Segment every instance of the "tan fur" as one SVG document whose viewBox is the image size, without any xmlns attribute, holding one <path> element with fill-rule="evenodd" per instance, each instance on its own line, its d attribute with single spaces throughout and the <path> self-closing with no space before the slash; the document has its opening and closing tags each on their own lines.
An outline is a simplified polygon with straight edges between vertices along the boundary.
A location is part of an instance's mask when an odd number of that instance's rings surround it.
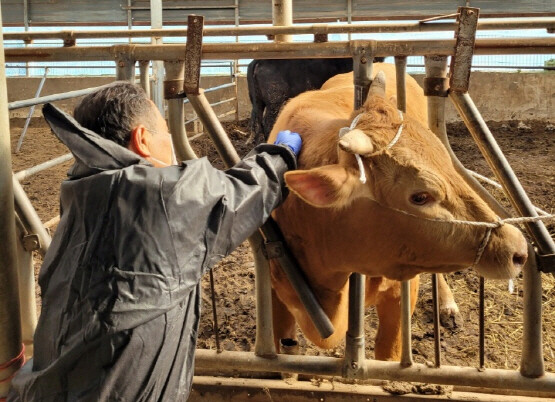
<svg viewBox="0 0 555 402">
<path fill-rule="evenodd" d="M 353 96 L 352 73 L 333 77 L 320 90 L 304 93 L 289 101 L 282 111 L 268 140 L 272 143 L 278 131 L 287 129 L 301 133 L 303 146 L 299 159 L 299 172 L 287 173 L 296 180 L 287 180 L 293 192 L 274 215 L 293 253 L 297 258 L 318 298 L 334 325 L 336 331 L 328 339 L 321 339 L 280 267 L 273 260 L 271 264 L 272 281 L 275 290 L 274 323 L 276 341 L 294 334 L 294 320 L 298 323 L 305 336 L 319 347 L 328 348 L 336 346 L 344 337 L 347 325 L 348 278 L 351 272 L 368 274 L 366 305 L 377 305 L 380 324 L 375 346 L 376 357 L 380 359 L 398 359 L 400 355 L 399 298 L 399 280 L 411 278 L 412 302 L 414 309 L 418 288 L 418 273 L 423 272 L 448 272 L 465 268 L 472 263 L 484 229 L 433 222 L 407 216 L 390 208 L 397 208 L 424 218 L 494 221 L 495 215 L 456 172 L 443 145 L 427 128 L 426 102 L 422 90 L 412 78 L 407 76 L 407 108 L 402 137 L 394 147 L 364 160 L 368 181 L 363 185 L 358 179 L 359 172 L 354 155 L 338 149 L 338 130 L 349 126 L 355 115 L 364 113 L 356 127 L 367 134 L 378 151 L 391 141 L 401 123 L 401 119 L 392 100 L 396 92 L 393 65 L 375 64 L 374 71 L 386 71 L 386 98 L 370 96 L 361 110 L 353 112 Z M 508 225 L 493 232 L 491 244 L 486 248 L 480 269 L 483 274 L 497 277 L 513 275 L 512 256 L 515 252 L 526 252 L 526 243 L 518 230 Z M 427 191 L 438 201 L 424 207 L 415 206 L 409 202 L 412 193 Z M 313 183 L 324 185 L 323 190 L 311 191 Z M 320 180 L 328 170 L 335 176 Z M 329 197 L 334 201 L 325 209 Z M 319 202 L 306 203 L 307 199 Z"/>
</svg>

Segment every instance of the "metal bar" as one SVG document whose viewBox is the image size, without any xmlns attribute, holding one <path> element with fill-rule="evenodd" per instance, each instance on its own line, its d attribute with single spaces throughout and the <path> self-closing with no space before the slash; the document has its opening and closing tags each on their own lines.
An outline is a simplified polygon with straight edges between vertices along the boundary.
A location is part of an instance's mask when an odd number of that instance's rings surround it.
<svg viewBox="0 0 555 402">
<path fill-rule="evenodd" d="M 143 89 L 149 98 L 150 98 L 150 78 L 149 74 L 150 66 L 150 61 L 148 60 L 141 60 L 140 62 L 139 60 L 140 78 L 140 84 Z"/>
<path fill-rule="evenodd" d="M 163 117 L 165 116 L 164 103 L 164 90 L 163 86 L 164 72 L 164 64 L 159 60 L 165 60 L 161 58 L 152 58 L 147 56 L 136 59 L 143 60 L 153 60 L 152 65 L 152 91 L 151 96 L 153 101 L 156 105 Z M 162 5 L 162 0 L 150 0 L 150 10 L 151 28 L 158 30 L 163 28 Z M 151 41 L 151 45 L 158 46 L 163 44 L 162 35 L 153 35 Z M 184 53 L 182 51 L 180 56 L 172 59 L 179 59 Z"/>
<path fill-rule="evenodd" d="M 548 392 L 550 396 L 555 396 L 555 373 L 546 373 L 543 377 L 533 379 L 525 377 L 513 370 L 493 369 L 487 369 L 479 371 L 472 367 L 443 366 L 439 369 L 416 363 L 409 367 L 403 368 L 397 362 L 370 360 L 366 360 L 362 362 L 365 367 L 364 379 L 389 380 L 423 382 L 439 384 L 495 388 L 506 389 L 508 384 L 515 390 L 542 392 Z M 334 357 L 279 355 L 273 359 L 265 359 L 248 352 L 235 352 L 225 351 L 219 354 L 214 351 L 196 349 L 195 365 L 197 369 L 232 370 L 251 371 L 286 372 L 313 375 L 338 376 L 342 375 L 342 360 Z"/>
<path fill-rule="evenodd" d="M 440 327 L 439 329 L 440 321 L 439 303 L 438 292 L 438 274 L 433 273 L 431 277 L 432 287 L 433 310 L 434 314 L 434 356 L 435 356 L 434 367 L 438 368 L 441 367 L 441 358 Z"/>
<path fill-rule="evenodd" d="M 459 7 L 459 25 L 455 33 L 456 42 L 454 55 L 451 59 L 450 74 L 450 89 L 463 92 L 468 91 L 471 68 L 479 12 L 479 8 Z"/>
<path fill-rule="evenodd" d="M 135 60 L 129 58 L 124 56 L 116 59 L 116 80 L 121 80 L 128 81 L 134 84 L 135 80 Z"/>
<path fill-rule="evenodd" d="M 1 30 L 0 33 L 0 240 L 0 291 L 0 366 L 19 356 L 22 346 L 19 297 L 18 292 L 18 276 L 15 220 L 11 154 L 10 139 L 9 116 L 7 105 L 7 90 L 5 70 L 4 49 Z M 19 369 L 19 365 L 13 364 L 0 371 L 0 398 L 6 397 L 10 386 L 10 377 Z M 0 27 L 2 27 L 2 18 L 0 9 Z"/>
<path fill-rule="evenodd" d="M 37 234 L 40 245 L 39 252 L 43 257 L 46 253 L 51 243 L 51 237 L 45 229 L 39 217 L 18 180 L 12 174 L 12 181 L 15 204 L 15 210 L 23 223 L 27 232 L 31 234 Z"/>
<path fill-rule="evenodd" d="M 70 153 L 63 155 L 53 159 L 30 168 L 22 170 L 14 174 L 14 176 L 19 182 L 37 173 L 45 170 L 54 166 L 56 166 L 69 160 L 73 159 L 73 155 Z"/>
<path fill-rule="evenodd" d="M 482 371 L 485 367 L 485 281 L 484 277 L 480 277 L 479 286 L 479 367 Z"/>
<path fill-rule="evenodd" d="M 349 294 L 348 327 L 345 343 L 345 350 L 343 374 L 348 378 L 359 378 L 363 375 L 362 370 L 365 357 L 364 314 L 365 304 L 365 291 L 366 279 L 365 275 L 352 272 L 349 278 Z M 354 41 L 352 50 L 354 75 L 353 73 L 354 85 L 354 109 L 357 110 L 362 107 L 367 97 L 371 81 L 373 62 L 373 42 L 360 42 Z"/>
<path fill-rule="evenodd" d="M 255 272 L 256 310 L 256 324 L 255 355 L 261 357 L 272 358 L 276 356 L 276 349 L 274 341 L 272 307 L 272 288 L 269 263 L 264 254 L 264 240 L 260 232 L 256 232 L 248 238 L 254 256 Z"/>
<path fill-rule="evenodd" d="M 232 87 L 236 86 L 235 85 L 234 83 L 230 83 L 228 84 L 224 84 L 214 87 L 209 88 L 204 90 L 204 93 L 208 93 L 213 92 L 227 88 Z M 189 102 L 188 98 L 184 98 L 184 103 L 188 103 Z"/>
<path fill-rule="evenodd" d="M 400 302 L 401 306 L 401 324 L 402 346 L 401 364 L 403 367 L 407 367 L 413 364 L 412 354 L 411 337 L 411 289 L 410 280 L 401 281 L 401 298 Z"/>
<path fill-rule="evenodd" d="M 32 99 L 21 100 L 8 103 L 8 109 L 11 110 L 28 107 L 30 106 L 52 102 L 83 96 L 97 91 L 105 87 L 105 85 L 101 86 L 89 88 L 73 91 L 68 92 L 49 95 Z"/>
<path fill-rule="evenodd" d="M 407 58 L 404 56 L 395 56 L 396 75 L 397 95 L 397 108 L 406 114 L 406 74 Z"/>
<path fill-rule="evenodd" d="M 204 16 L 189 15 L 188 18 L 188 23 L 189 29 L 187 35 L 187 42 L 185 52 L 185 59 L 187 62 L 185 65 L 183 91 L 188 94 L 198 94 L 200 86 L 200 75 L 202 52 L 203 42 L 202 31 L 204 23 Z"/>
<path fill-rule="evenodd" d="M 420 395 L 394 395 L 384 392 L 383 387 L 376 384 L 355 384 L 343 383 L 337 380 L 312 382 L 308 381 L 296 381 L 277 379 L 245 378 L 240 374 L 233 374 L 233 378 L 216 377 L 205 375 L 195 375 L 193 379 L 192 393 L 189 400 L 197 402 L 222 402 L 232 400 L 267 401 L 292 401 L 299 402 L 330 401 L 353 402 L 369 401 L 378 402 L 399 402 L 428 400 L 460 402 L 464 401 L 481 402 L 514 402 L 516 396 L 514 392 L 508 393 L 507 391 L 481 388 L 477 390 L 470 387 L 457 387 L 447 395 L 430 396 Z M 518 402 L 539 402 L 541 397 L 546 397 L 546 393 L 518 391 Z"/>
<path fill-rule="evenodd" d="M 273 26 L 293 26 L 293 9 L 292 0 L 273 0 L 272 3 L 272 14 Z M 292 42 L 292 35 L 288 34 L 275 34 L 275 42 Z"/>
<path fill-rule="evenodd" d="M 212 6 L 206 5 L 199 5 L 201 4 L 193 6 L 163 6 L 161 10 L 195 10 L 216 9 L 216 10 L 223 9 L 232 9 L 236 7 L 232 5 Z M 133 6 L 129 7 L 125 6 L 120 7 L 124 10 L 145 11 L 151 10 L 151 7 L 139 6 Z"/>
<path fill-rule="evenodd" d="M 542 281 L 541 274 L 538 270 L 533 248 L 530 244 L 528 248 L 529 257 L 526 265 L 523 270 L 523 286 L 524 290 L 523 299 L 524 306 L 522 315 L 523 319 L 522 351 L 520 372 L 523 376 L 531 378 L 538 378 L 544 375 L 543 345 L 542 324 Z"/>
<path fill-rule="evenodd" d="M 512 204 L 521 216 L 538 216 L 536 211 L 529 199 L 521 184 L 511 168 L 489 129 L 474 104 L 468 93 L 464 93 L 450 92 L 449 96 L 473 137 L 483 155 L 495 174 L 497 178 L 502 185 Z M 525 223 L 526 228 L 533 238 L 542 254 L 555 254 L 555 244 L 542 221 L 534 222 Z"/>
<path fill-rule="evenodd" d="M 454 18 L 458 16 L 460 14 L 458 13 L 451 13 L 453 14 L 449 14 L 432 17 L 420 20 L 419 21 L 420 24 L 439 20 L 444 19 Z"/>
<path fill-rule="evenodd" d="M 427 32 L 448 31 L 453 32 L 459 25 L 455 22 L 446 22 L 427 24 L 408 22 L 400 22 L 379 24 L 373 23 L 358 24 L 352 25 L 350 22 L 346 24 L 321 24 L 282 26 L 250 26 L 228 27 L 204 27 L 203 36 L 248 36 L 252 35 L 305 34 L 364 33 Z M 73 39 L 145 37 L 185 37 L 188 29 L 136 29 L 132 30 L 82 30 L 76 31 L 70 30 L 23 32 L 4 32 L 4 40 L 21 40 L 28 41 L 40 39 Z M 489 18 L 478 22 L 478 30 L 542 29 L 555 29 L 555 17 L 534 17 L 532 18 Z"/>
<path fill-rule="evenodd" d="M 163 44 L 165 45 L 131 45 L 72 47 L 15 48 L 5 49 L 6 60 L 10 62 L 23 62 L 31 60 L 50 61 L 87 61 L 114 60 L 116 50 L 120 52 L 127 51 L 132 59 L 139 60 L 145 59 L 158 60 L 184 60 L 185 45 Z M 309 44 L 296 42 L 290 43 L 250 43 L 204 44 L 202 58 L 208 60 L 243 58 L 272 59 L 279 58 L 342 58 L 351 56 L 351 42 L 339 41 Z M 474 54 L 551 54 L 555 48 L 555 38 L 523 38 L 477 39 Z M 408 56 L 419 55 L 454 55 L 455 39 L 445 40 L 417 40 L 405 41 L 397 40 L 375 41 L 374 56 L 381 57 L 400 55 Z"/>
<path fill-rule="evenodd" d="M 208 101 L 202 89 L 200 89 L 199 94 L 186 94 L 192 106 L 212 140 L 218 152 L 226 167 L 230 167 L 239 161 L 239 157 L 236 151 Z"/>
<path fill-rule="evenodd" d="M 17 243 L 18 265 L 19 265 L 18 276 L 21 329 L 22 341 L 25 346 L 25 351 L 27 356 L 32 356 L 33 352 L 33 339 L 35 330 L 37 323 L 36 297 L 35 290 L 35 276 L 32 251 L 25 249 L 22 241 L 23 237 L 26 233 L 19 228 L 17 232 L 19 240 Z"/>
<path fill-rule="evenodd" d="M 402 345 L 401 366 L 406 367 L 412 365 L 413 361 L 412 357 L 411 334 L 411 319 L 410 280 L 401 282 L 401 319 L 402 341 Z M 406 113 L 406 70 L 407 58 L 404 56 L 395 56 L 397 98 L 397 108 L 404 113 Z"/>
<path fill-rule="evenodd" d="M 31 119 L 34 113 L 35 107 L 37 105 L 33 105 L 30 109 L 24 125 L 24 127 L 16 146 L 15 152 L 17 153 L 19 152 L 27 130 Z M 49 69 L 45 68 L 43 77 L 40 82 L 34 97 L 35 99 L 39 97 L 45 82 Z"/>
</svg>

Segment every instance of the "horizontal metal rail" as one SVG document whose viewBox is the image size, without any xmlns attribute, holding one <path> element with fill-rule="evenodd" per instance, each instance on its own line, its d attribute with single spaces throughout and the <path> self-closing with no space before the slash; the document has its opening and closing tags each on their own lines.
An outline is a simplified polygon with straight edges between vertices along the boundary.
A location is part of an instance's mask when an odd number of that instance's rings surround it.
<svg viewBox="0 0 555 402">
<path fill-rule="evenodd" d="M 321 24 L 285 26 L 260 26 L 220 27 L 204 27 L 203 36 L 241 36 L 264 35 L 297 34 L 329 34 L 352 33 L 388 33 L 421 32 L 453 31 L 459 23 L 453 22 L 438 22 L 430 23 L 408 22 L 380 24 L 373 23 L 357 24 Z M 134 29 L 132 30 L 104 30 L 100 31 L 88 30 L 78 31 L 74 30 L 24 32 L 4 32 L 4 40 L 21 40 L 26 41 L 48 39 L 60 39 L 68 41 L 79 39 L 106 38 L 136 38 L 159 37 L 187 37 L 187 29 Z M 555 17 L 534 17 L 532 18 L 495 18 L 478 21 L 478 30 L 536 29 L 555 29 Z"/>
<path fill-rule="evenodd" d="M 368 360 L 363 360 L 364 368 L 364 379 L 389 380 L 433 383 L 438 384 L 506 389 L 510 383 L 511 389 L 526 391 L 548 392 L 555 396 L 555 374 L 547 373 L 539 378 L 528 378 L 513 370 L 493 369 L 479 370 L 473 367 L 462 367 L 441 365 L 441 368 L 428 367 L 427 365 L 416 363 L 409 367 L 402 367 L 399 362 Z M 219 370 L 227 372 L 233 371 L 280 372 L 327 376 L 341 376 L 343 360 L 339 358 L 318 356 L 305 356 L 285 355 L 281 354 L 274 358 L 270 359 L 259 357 L 250 352 L 232 352 L 226 351 L 219 353 L 210 350 L 196 349 L 195 367 L 200 370 Z"/>
<path fill-rule="evenodd" d="M 72 47 L 43 47 L 13 48 L 4 50 L 6 62 L 47 61 L 86 61 L 113 60 L 117 57 L 125 57 L 131 60 L 183 60 L 185 55 L 185 45 L 164 44 L 162 45 L 127 45 Z M 351 42 L 346 41 L 319 43 L 232 43 L 204 44 L 202 50 L 202 58 L 206 60 L 245 58 L 269 59 L 282 58 L 343 58 L 351 56 Z M 522 38 L 476 39 L 474 54 L 549 54 L 555 52 L 555 36 L 546 38 Z M 455 39 L 447 40 L 400 40 L 374 41 L 374 57 L 382 57 L 400 55 L 408 56 L 421 55 L 454 55 Z M 373 41 L 351 41 L 362 45 Z"/>
<path fill-rule="evenodd" d="M 73 154 L 69 153 L 58 157 L 35 166 L 27 169 L 22 170 L 14 174 L 14 176 L 19 182 L 35 174 L 65 162 L 69 160 L 73 159 Z"/>
<path fill-rule="evenodd" d="M 11 110 L 28 107 L 40 104 L 73 98 L 86 95 L 98 91 L 105 86 L 99 86 L 95 87 L 55 94 L 29 99 L 16 101 L 8 103 L 8 109 Z"/>
</svg>

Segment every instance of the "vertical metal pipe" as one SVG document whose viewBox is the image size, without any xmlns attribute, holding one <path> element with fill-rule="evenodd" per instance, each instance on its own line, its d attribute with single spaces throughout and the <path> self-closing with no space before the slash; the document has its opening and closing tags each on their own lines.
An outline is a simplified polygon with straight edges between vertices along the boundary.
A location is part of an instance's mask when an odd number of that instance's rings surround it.
<svg viewBox="0 0 555 402">
<path fill-rule="evenodd" d="M 431 278 L 432 284 L 433 312 L 434 310 L 434 346 L 435 360 L 434 364 L 436 368 L 441 366 L 441 353 L 440 336 L 441 336 L 439 327 L 440 323 L 440 318 L 438 296 L 438 274 L 433 273 Z"/>
<path fill-rule="evenodd" d="M 18 264 L 19 293 L 22 339 L 26 349 L 26 355 L 31 356 L 33 352 L 33 338 L 37 322 L 35 283 L 33 257 L 32 252 L 25 249 L 21 240 L 25 233 L 23 229 L 19 227 L 17 232 L 18 236 L 17 246 Z"/>
<path fill-rule="evenodd" d="M 264 255 L 263 251 L 264 245 L 264 240 L 260 233 L 257 232 L 249 237 L 249 242 L 253 252 L 255 267 L 256 316 L 256 326 L 255 355 L 263 357 L 272 357 L 276 356 L 273 329 L 272 304 L 270 268 L 268 261 Z"/>
<path fill-rule="evenodd" d="M 357 378 L 363 375 L 365 356 L 364 319 L 365 285 L 366 284 L 365 275 L 357 273 L 352 273 L 349 279 L 349 299 L 348 322 L 348 328 L 346 336 L 345 354 L 344 361 L 344 375 L 348 378 Z"/>
<path fill-rule="evenodd" d="M 135 61 L 125 58 L 116 59 L 116 80 L 121 80 L 128 81 L 134 84 L 135 80 Z"/>
<path fill-rule="evenodd" d="M 19 355 L 22 347 L 18 285 L 15 220 L 12 170 L 11 159 L 9 118 L 7 100 L 7 92 L 3 38 L 2 32 L 0 30 L 0 240 L 0 291 L 0 365 L 10 361 Z M 9 379 L 19 367 L 13 364 L 0 372 L 0 398 L 6 397 L 11 382 Z M 0 5 L 0 27 L 2 26 L 1 9 Z"/>
<path fill-rule="evenodd" d="M 445 97 L 427 95 L 428 111 L 428 126 L 434 134 L 440 138 L 449 151 L 451 149 L 447 137 L 445 121 Z M 441 347 L 440 318 L 438 294 L 438 274 L 432 274 L 432 292 L 434 319 L 434 339 L 435 367 L 441 367 Z M 425 56 L 426 78 L 445 78 L 447 74 L 447 57 L 443 56 Z M 451 150 L 450 153 L 453 159 L 458 160 Z"/>
<path fill-rule="evenodd" d="M 365 286 L 366 282 L 365 275 L 357 273 L 352 273 L 349 279 L 349 297 L 348 328 L 346 338 L 344 365 L 344 373 L 346 377 L 351 378 L 359 377 L 363 374 L 365 355 L 364 320 L 365 298 Z M 373 56 L 367 54 L 367 48 L 364 46 L 357 46 L 353 53 L 354 81 L 355 94 L 354 105 L 355 110 L 361 107 L 365 102 L 371 82 L 372 66 L 372 60 Z"/>
<path fill-rule="evenodd" d="M 172 136 L 172 140 L 178 161 L 182 161 L 192 159 L 196 159 L 197 157 L 189 142 L 185 128 L 184 115 L 184 103 L 182 98 L 176 98 L 167 100 L 168 110 L 168 124 L 170 132 Z M 184 73 L 184 61 L 172 61 L 164 64 L 166 74 L 165 81 L 172 93 L 177 93 L 182 86 Z"/>
<path fill-rule="evenodd" d="M 542 281 L 541 274 L 537 268 L 533 247 L 530 244 L 528 248 L 529 257 L 526 265 L 523 270 L 523 300 L 524 304 L 523 313 L 523 340 L 520 372 L 523 376 L 535 378 L 540 377 L 544 375 L 544 369 L 542 331 Z"/>
<path fill-rule="evenodd" d="M 480 277 L 479 286 L 479 368 L 484 370 L 485 366 L 485 279 L 482 277 Z"/>
<path fill-rule="evenodd" d="M 488 163 L 499 181 L 502 185 L 512 204 L 522 216 L 529 216 L 534 217 L 538 216 L 536 209 L 529 199 L 520 182 L 514 173 L 492 134 L 483 119 L 473 102 L 468 93 L 464 93 L 450 92 L 449 96 Z M 542 221 L 524 223 L 543 255 L 555 254 L 555 244 Z"/>
<path fill-rule="evenodd" d="M 292 0 L 272 0 L 272 10 L 273 26 L 289 26 L 293 25 L 293 21 Z M 292 35 L 288 34 L 280 34 L 275 36 L 275 42 L 292 42 Z"/>
<path fill-rule="evenodd" d="M 397 108 L 406 114 L 406 76 L 407 56 L 395 56 L 396 75 L 397 95 Z"/>
<path fill-rule="evenodd" d="M 401 366 L 406 367 L 412 365 L 411 329 L 410 286 L 410 280 L 401 282 L 401 319 L 402 345 Z M 406 72 L 407 58 L 404 56 L 395 56 L 397 96 L 397 108 L 404 113 L 406 112 Z"/>
<path fill-rule="evenodd" d="M 401 366 L 406 367 L 412 365 L 413 361 L 412 357 L 411 334 L 411 313 L 410 280 L 401 281 L 401 325 L 402 345 Z"/>
<path fill-rule="evenodd" d="M 164 62 L 155 60 L 152 63 L 152 99 L 163 116 L 165 116 L 164 103 L 163 83 L 164 73 Z M 154 29 L 159 29 L 163 28 L 162 5 L 162 0 L 150 0 L 150 6 L 151 28 Z M 161 45 L 163 42 L 162 37 L 152 37 L 151 44 L 156 45 Z"/>
<path fill-rule="evenodd" d="M 144 90 L 149 98 L 151 97 L 150 90 L 150 78 L 149 74 L 150 66 L 150 61 L 148 60 L 141 60 L 140 62 L 139 60 L 140 78 L 140 85 Z"/>
</svg>

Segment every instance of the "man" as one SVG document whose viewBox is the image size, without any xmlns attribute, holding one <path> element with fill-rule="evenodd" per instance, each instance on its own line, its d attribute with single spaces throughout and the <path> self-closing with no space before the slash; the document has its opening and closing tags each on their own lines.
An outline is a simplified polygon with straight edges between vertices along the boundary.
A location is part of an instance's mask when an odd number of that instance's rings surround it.
<svg viewBox="0 0 555 402">
<path fill-rule="evenodd" d="M 301 141 L 297 133 L 283 132 L 275 145 L 263 144 L 254 149 L 244 160 L 225 172 L 213 168 L 205 158 L 172 165 L 172 144 L 164 119 L 139 86 L 118 82 L 86 97 L 75 109 L 75 120 L 50 104 L 43 107 L 44 116 L 54 132 L 71 150 L 76 160 L 61 188 L 61 220 L 40 272 L 42 310 L 35 336 L 34 359 L 23 367 L 13 381 L 9 400 L 40 401 L 178 401 L 186 400 L 190 391 L 200 309 L 200 281 L 202 274 L 241 243 L 261 225 L 285 196 L 283 173 L 295 167 Z"/>
</svg>

